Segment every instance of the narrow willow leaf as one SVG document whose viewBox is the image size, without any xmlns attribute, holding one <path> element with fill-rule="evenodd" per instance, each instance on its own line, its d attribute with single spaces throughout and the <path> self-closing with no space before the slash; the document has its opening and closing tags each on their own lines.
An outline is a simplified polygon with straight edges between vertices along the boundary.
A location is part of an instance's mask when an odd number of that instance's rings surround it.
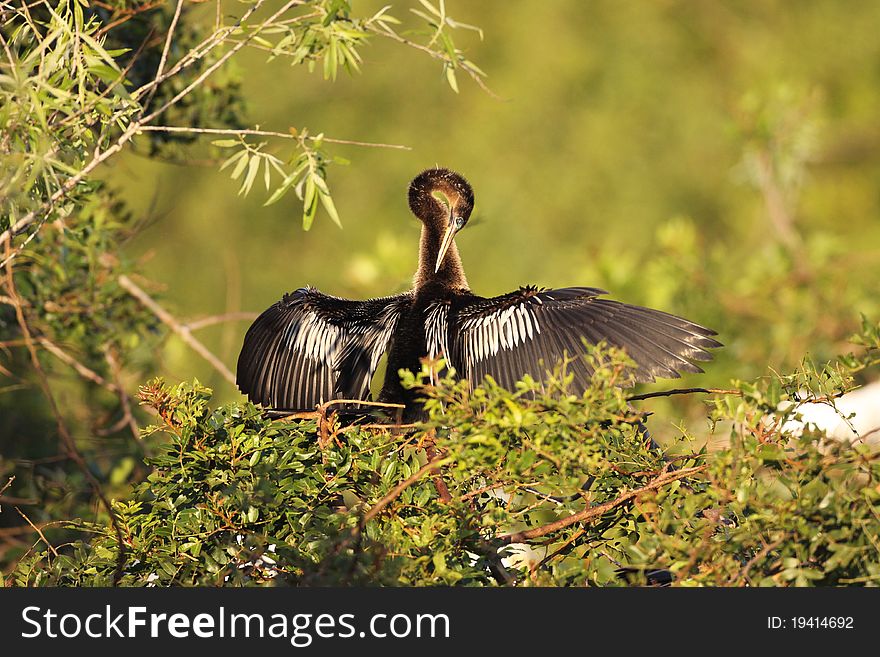
<svg viewBox="0 0 880 657">
<path fill-rule="evenodd" d="M 240 140 L 232 139 L 221 139 L 219 140 L 215 140 L 211 142 L 213 146 L 214 145 L 223 148 L 227 148 L 236 146 L 241 144 Z"/>
<path fill-rule="evenodd" d="M 303 221 L 303 228 L 306 232 L 311 228 L 317 209 L 318 201 L 317 196 L 313 193 L 310 204 L 304 204 Z"/>
<path fill-rule="evenodd" d="M 236 162 L 247 154 L 247 150 L 240 150 L 224 161 L 219 170 L 222 171 Z"/>
<path fill-rule="evenodd" d="M 282 185 L 277 188 L 264 203 L 263 207 L 271 205 L 275 203 L 283 197 L 289 190 L 292 185 L 292 178 L 289 183 L 286 179 Z"/>
<path fill-rule="evenodd" d="M 305 189 L 303 197 L 303 202 L 305 209 L 314 205 L 316 191 L 315 180 L 317 178 L 316 174 L 311 174 L 306 178 L 305 185 Z"/>
<path fill-rule="evenodd" d="M 381 23 L 385 22 L 393 24 L 399 24 L 402 22 L 394 17 L 386 13 L 393 5 L 386 5 L 371 17 L 367 22 L 377 22 Z"/>
<path fill-rule="evenodd" d="M 443 16 L 440 11 L 433 6 L 428 0 L 419 0 L 420 4 L 421 4 L 433 14 L 439 18 L 442 18 Z M 443 4 L 441 0 L 441 6 Z"/>
<path fill-rule="evenodd" d="M 455 93 L 459 93 L 457 81 L 455 71 L 451 66 L 446 66 L 446 75 L 447 81 L 452 89 Z"/>
<path fill-rule="evenodd" d="M 435 28 L 439 27 L 437 21 L 433 18 L 427 14 L 419 10 L 410 8 L 410 12 L 417 16 L 428 23 L 430 27 Z"/>
<path fill-rule="evenodd" d="M 336 41 L 335 37 L 331 37 L 327 45 L 324 56 L 323 67 L 323 71 L 324 79 L 329 79 L 335 81 L 336 77 L 337 60 Z"/>
<path fill-rule="evenodd" d="M 247 174 L 238 193 L 245 196 L 249 193 L 259 171 L 261 159 L 256 153 L 249 158 Z"/>
<path fill-rule="evenodd" d="M 322 191 L 319 195 L 322 204 L 330 217 L 339 228 L 343 227 L 334 203 L 330 195 Z"/>
<path fill-rule="evenodd" d="M 314 183 L 318 189 L 318 190 L 327 195 L 330 195 L 329 189 L 324 178 L 317 174 L 316 173 L 313 177 Z"/>
<path fill-rule="evenodd" d="M 242 151 L 242 157 L 238 161 L 230 177 L 234 180 L 239 178 L 244 171 L 247 165 L 249 160 L 247 156 L 248 152 L 246 151 Z"/>
</svg>

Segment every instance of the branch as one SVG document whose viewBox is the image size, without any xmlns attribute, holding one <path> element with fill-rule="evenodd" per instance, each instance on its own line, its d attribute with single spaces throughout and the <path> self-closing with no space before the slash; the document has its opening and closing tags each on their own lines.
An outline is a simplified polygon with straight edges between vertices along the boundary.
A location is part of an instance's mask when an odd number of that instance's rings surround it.
<svg viewBox="0 0 880 657">
<path fill-rule="evenodd" d="M 261 30 L 294 5 L 301 4 L 303 0 L 289 0 L 277 12 L 257 26 L 254 30 L 200 74 L 197 78 L 159 108 L 131 123 L 113 145 L 100 153 L 96 153 L 91 161 L 62 185 L 41 205 L 27 213 L 12 226 L 0 234 L 0 245 L 21 233 L 37 220 L 42 215 L 34 232 L 0 263 L 0 269 L 13 260 L 35 236 L 48 218 L 50 210 L 78 184 L 107 159 L 121 150 L 124 145 L 144 126 L 181 100 L 255 37 Z M 245 13 L 236 25 L 242 22 L 262 5 L 267 0 L 258 0 Z M 167 73 L 166 78 L 180 69 L 176 67 Z M 220 40 L 210 44 L 209 50 L 219 45 Z M 163 80 L 158 77 L 154 82 L 158 84 Z M 144 91 L 144 87 L 137 91 Z"/>
<path fill-rule="evenodd" d="M 754 565 L 782 543 L 784 539 L 779 539 L 767 544 L 750 559 L 746 563 L 743 567 L 739 575 L 738 581 L 746 580 L 751 586 L 752 582 L 748 575 L 749 572 Z M 732 580 L 731 583 L 732 583 L 737 580 Z"/>
<path fill-rule="evenodd" d="M 218 315 L 210 316 L 188 322 L 184 325 L 191 330 L 198 330 L 213 325 L 230 321 L 252 321 L 258 317 L 258 313 L 250 312 L 235 312 Z"/>
<path fill-rule="evenodd" d="M 6 290 L 13 301 L 16 317 L 41 386 L 55 418 L 58 431 L 66 450 L 68 457 L 74 461 L 89 483 L 95 495 L 106 509 L 118 542 L 118 552 L 113 582 L 116 586 L 122 577 L 126 559 L 126 549 L 120 524 L 110 502 L 104 493 L 99 482 L 80 452 L 73 437 L 69 432 L 50 386 L 48 378 L 40 363 L 37 349 L 25 317 L 22 303 L 16 289 L 10 258 L 7 256 L 5 269 L 6 275 Z"/>
<path fill-rule="evenodd" d="M 483 91 L 495 99 L 501 99 L 484 82 L 480 73 L 467 64 L 455 60 L 443 53 L 405 38 L 390 29 L 382 29 L 373 24 L 370 24 L 365 27 L 376 34 L 421 51 L 436 59 L 440 60 L 451 66 L 458 67 L 464 70 Z"/>
<path fill-rule="evenodd" d="M 16 511 L 39 536 L 47 546 L 48 548 L 55 557 L 59 556 L 54 546 L 48 540 L 43 533 L 40 528 L 35 525 L 18 507 L 15 507 Z"/>
<path fill-rule="evenodd" d="M 263 4 L 264 0 L 260 0 L 250 7 L 231 25 L 221 29 L 215 27 L 215 32 L 204 39 L 179 60 L 176 64 L 163 74 L 146 83 L 131 93 L 132 98 L 138 99 L 166 80 L 176 75 L 194 63 L 205 57 L 210 51 L 225 41 L 228 36 L 241 27 L 244 22 Z"/>
<path fill-rule="evenodd" d="M 125 275 L 118 276 L 118 283 L 145 307 L 156 315 L 158 319 L 168 326 L 187 344 L 218 371 L 232 385 L 236 384 L 235 377 L 225 364 L 221 361 L 196 338 L 192 334 L 189 327 L 182 324 Z"/>
<path fill-rule="evenodd" d="M 627 397 L 627 401 L 634 401 L 652 398 L 696 393 L 729 395 L 742 396 L 742 391 L 731 389 L 701 388 L 687 388 L 685 389 L 676 389 L 640 394 Z"/>
<path fill-rule="evenodd" d="M 504 544 L 524 542 L 530 539 L 537 538 L 565 528 L 580 522 L 588 522 L 625 503 L 643 493 L 660 488 L 669 483 L 686 477 L 706 469 L 707 464 L 695 467 L 664 473 L 644 486 L 624 493 L 613 500 L 596 506 L 589 507 L 575 514 L 536 528 L 501 536 L 499 540 Z"/>
<path fill-rule="evenodd" d="M 109 366 L 114 379 L 114 384 L 123 414 L 122 420 L 129 428 L 136 444 L 144 451 L 144 446 L 141 436 L 140 428 L 133 414 L 129 400 L 129 398 L 122 385 L 121 374 L 121 367 L 114 351 L 112 347 L 108 346 L 105 350 L 105 358 Z"/>
<path fill-rule="evenodd" d="M 199 76 L 183 89 L 157 109 L 139 120 L 135 124 L 145 125 L 161 114 L 167 109 L 178 102 L 198 86 L 215 71 L 252 40 L 262 29 L 271 24 L 279 17 L 295 5 L 301 4 L 303 0 L 289 0 L 282 7 L 259 25 L 241 41 L 236 43 L 230 50 L 224 53 L 221 57 L 202 72 Z M 266 0 L 258 0 L 248 12 L 251 13 L 263 4 Z"/>
<path fill-rule="evenodd" d="M 107 389 L 116 394 L 121 392 L 115 384 L 109 382 L 96 372 L 87 367 L 65 352 L 52 342 L 46 338 L 39 338 L 38 341 L 40 345 L 57 358 L 72 368 L 83 378 Z"/>
<path fill-rule="evenodd" d="M 197 128 L 174 126 L 143 126 L 140 130 L 146 132 L 156 132 L 239 136 L 263 136 L 299 140 L 300 136 L 293 133 L 288 133 L 256 129 L 229 129 L 207 128 Z M 329 143 L 360 146 L 364 147 L 383 148 L 403 150 L 413 150 L 408 146 L 404 145 L 369 142 L 321 137 L 320 141 Z M 310 136 L 306 139 L 317 141 L 316 137 Z"/>
<path fill-rule="evenodd" d="M 400 495 L 401 493 L 420 479 L 427 473 L 438 469 L 452 462 L 452 458 L 430 460 L 416 472 L 406 479 L 401 482 L 393 489 L 369 509 L 364 515 L 359 524 L 359 529 L 361 529 L 371 520 Z"/>
<path fill-rule="evenodd" d="M 162 77 L 173 38 L 174 33 L 180 16 L 183 4 L 183 0 L 178 0 L 172 20 L 168 31 L 158 67 L 154 79 L 159 79 Z M 142 106 L 147 107 L 152 99 L 159 85 L 155 85 L 149 92 Z"/>
</svg>

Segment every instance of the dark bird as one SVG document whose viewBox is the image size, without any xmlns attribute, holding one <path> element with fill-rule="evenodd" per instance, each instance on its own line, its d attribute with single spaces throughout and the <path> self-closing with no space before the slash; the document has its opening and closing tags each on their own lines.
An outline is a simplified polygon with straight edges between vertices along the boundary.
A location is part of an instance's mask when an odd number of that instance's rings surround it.
<svg viewBox="0 0 880 657">
<path fill-rule="evenodd" d="M 678 378 L 681 372 L 703 372 L 693 361 L 710 361 L 708 350 L 722 345 L 710 337 L 717 333 L 687 320 L 659 311 L 600 298 L 606 291 L 585 287 L 545 289 L 530 286 L 488 299 L 471 293 L 453 237 L 469 220 L 475 202 L 472 188 L 460 174 L 438 167 L 419 174 L 409 186 L 409 208 L 422 223 L 418 268 L 412 290 L 394 296 L 358 301 L 329 296 L 307 286 L 288 294 L 260 315 L 247 332 L 237 366 L 237 385 L 252 401 L 277 411 L 314 410 L 317 405 L 332 399 L 369 400 L 371 379 L 384 352 L 388 353 L 387 371 L 379 400 L 406 404 L 406 417 L 419 417 L 418 392 L 402 388 L 398 370 L 420 371 L 422 359 L 442 357 L 462 377 L 477 385 L 489 374 L 503 387 L 512 388 L 526 373 L 540 381 L 560 359 L 584 353 L 583 339 L 595 345 L 602 341 L 624 349 L 637 366 L 634 381 L 651 382 L 657 377 Z M 569 367 L 574 392 L 583 392 L 593 372 L 584 358 L 574 358 Z"/>
</svg>

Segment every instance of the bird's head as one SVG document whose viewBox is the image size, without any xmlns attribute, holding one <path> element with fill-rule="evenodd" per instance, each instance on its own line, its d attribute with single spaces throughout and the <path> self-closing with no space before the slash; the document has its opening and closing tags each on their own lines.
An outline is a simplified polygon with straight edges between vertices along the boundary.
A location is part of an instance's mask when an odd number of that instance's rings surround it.
<svg viewBox="0 0 880 657">
<path fill-rule="evenodd" d="M 409 189 L 409 206 L 414 215 L 427 226 L 443 234 L 435 266 L 435 272 L 439 269 L 445 255 L 453 241 L 456 233 L 464 227 L 469 219 L 474 205 L 473 191 L 469 183 L 459 174 L 447 169 L 433 168 L 420 173 L 411 183 Z"/>
</svg>

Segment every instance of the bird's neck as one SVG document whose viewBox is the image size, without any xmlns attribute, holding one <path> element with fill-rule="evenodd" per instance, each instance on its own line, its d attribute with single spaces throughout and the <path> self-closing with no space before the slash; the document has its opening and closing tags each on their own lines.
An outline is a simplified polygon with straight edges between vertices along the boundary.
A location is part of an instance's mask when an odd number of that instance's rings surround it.
<svg viewBox="0 0 880 657">
<path fill-rule="evenodd" d="M 433 225 L 427 223 L 422 226 L 420 242 L 419 266 L 414 278 L 414 286 L 417 290 L 427 286 L 440 285 L 448 288 L 465 290 L 469 288 L 457 248 L 454 242 L 449 246 L 439 269 L 435 272 L 436 260 L 443 238 L 443 231 Z"/>
</svg>

